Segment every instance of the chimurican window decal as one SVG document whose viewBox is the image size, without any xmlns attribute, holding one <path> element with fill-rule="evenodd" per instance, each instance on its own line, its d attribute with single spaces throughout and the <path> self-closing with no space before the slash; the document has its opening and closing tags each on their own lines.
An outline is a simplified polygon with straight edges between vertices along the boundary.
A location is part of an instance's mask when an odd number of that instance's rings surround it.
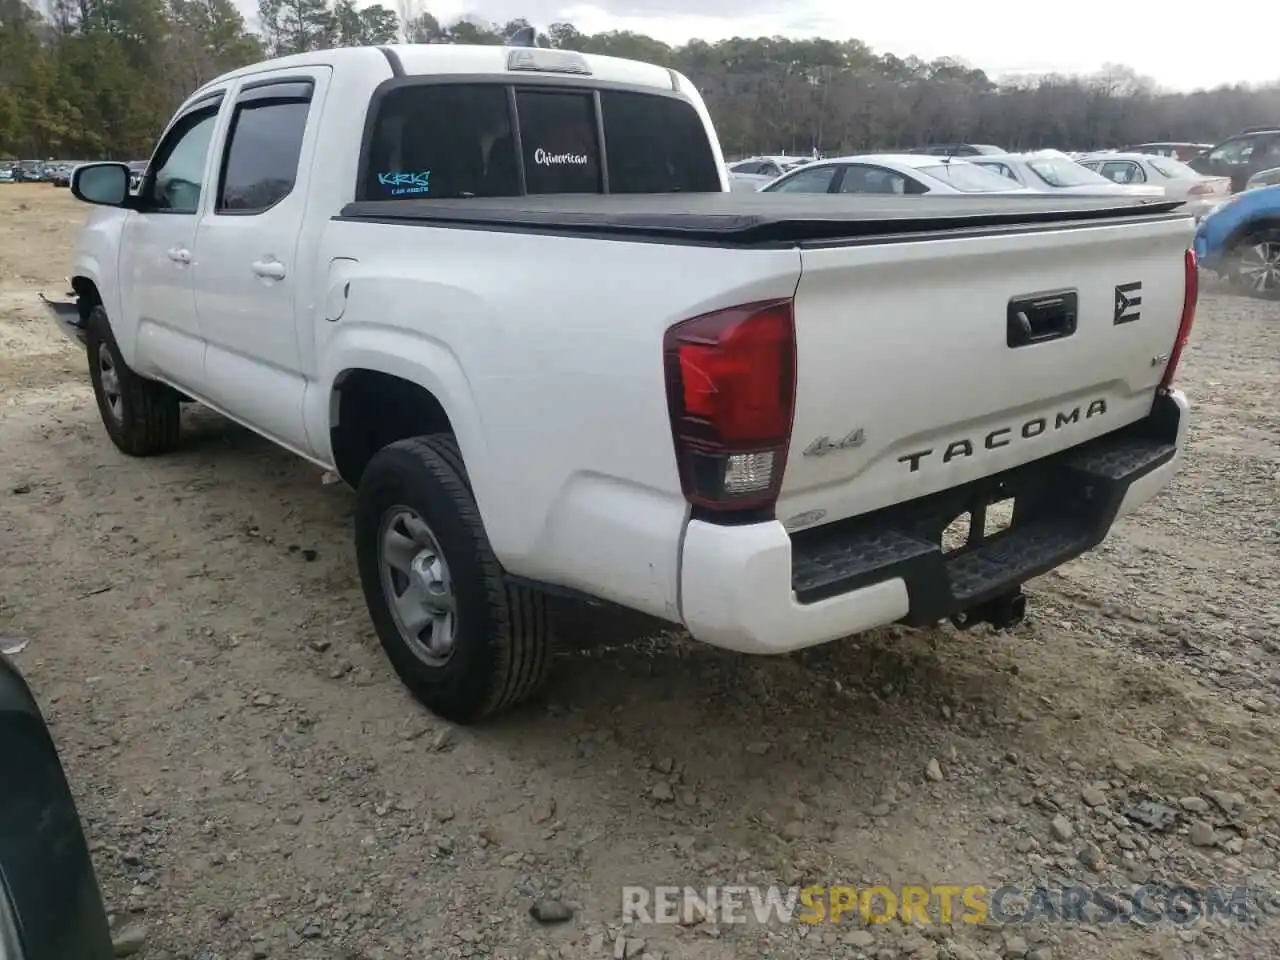
<svg viewBox="0 0 1280 960">
<path fill-rule="evenodd" d="M 429 182 L 431 170 L 417 172 L 380 172 L 377 176 L 379 185 L 391 196 L 425 195 L 429 192 L 430 186 Z"/>
<path fill-rule="evenodd" d="M 553 154 L 541 148 L 537 148 L 534 153 L 534 160 L 536 164 L 543 166 L 578 165 L 586 165 L 590 162 L 588 157 L 582 154 L 568 153 Z"/>
</svg>

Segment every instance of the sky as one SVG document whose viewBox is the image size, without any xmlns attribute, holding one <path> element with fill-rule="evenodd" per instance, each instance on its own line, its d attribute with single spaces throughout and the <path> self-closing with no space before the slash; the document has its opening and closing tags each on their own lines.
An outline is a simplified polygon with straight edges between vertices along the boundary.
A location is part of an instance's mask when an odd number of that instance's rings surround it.
<svg viewBox="0 0 1280 960">
<path fill-rule="evenodd" d="M 1280 61 L 1275 54 L 1275 37 L 1280 31 L 1280 10 L 1268 0 L 1248 0 L 1274 19 L 1273 28 L 1198 31 L 1200 21 L 1230 22 L 1229 9 L 1154 7 L 1144 14 L 1130 4 L 1117 4 L 1112 0 L 1079 0 L 1041 5 L 984 3 L 966 0 L 638 0 L 410 0 L 447 23 L 466 13 L 499 23 L 522 16 L 541 28 L 564 19 L 585 32 L 619 29 L 645 33 L 675 45 L 696 37 L 712 41 L 733 36 L 774 35 L 862 40 L 879 53 L 914 54 L 924 59 L 953 56 L 996 77 L 1022 73 L 1090 73 L 1109 62 L 1126 64 L 1165 87 L 1180 91 L 1226 83 L 1280 81 Z M 243 8 L 256 7 L 256 0 L 239 0 Z M 393 8 L 396 0 L 380 0 Z"/>
</svg>

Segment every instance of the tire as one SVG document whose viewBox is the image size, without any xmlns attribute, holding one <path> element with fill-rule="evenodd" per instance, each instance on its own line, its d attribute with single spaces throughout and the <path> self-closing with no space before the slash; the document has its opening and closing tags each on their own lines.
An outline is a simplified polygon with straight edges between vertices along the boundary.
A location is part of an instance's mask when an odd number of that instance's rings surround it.
<svg viewBox="0 0 1280 960">
<path fill-rule="evenodd" d="M 180 434 L 180 401 L 177 393 L 165 385 L 138 375 L 125 364 L 103 307 L 93 308 L 86 324 L 86 344 L 91 381 L 104 427 L 116 447 L 126 455 L 144 457 L 168 453 L 178 445 Z"/>
<path fill-rule="evenodd" d="M 537 692 L 550 670 L 553 642 L 545 596 L 508 583 L 487 539 L 456 442 L 446 433 L 401 440 L 382 449 L 371 459 L 360 480 L 356 496 L 355 537 L 359 571 L 366 602 L 380 642 L 398 676 L 415 697 L 437 715 L 460 724 L 471 724 L 511 708 Z M 414 597 L 432 607 L 430 621 L 424 627 L 420 609 L 408 616 L 398 611 L 413 610 Z M 384 544 L 397 561 L 384 563 Z M 408 604 L 395 605 L 397 594 Z"/>
<path fill-rule="evenodd" d="M 1229 277 L 1232 286 L 1246 295 L 1269 300 L 1280 300 L 1280 228 L 1266 228 L 1242 239 L 1232 249 L 1229 256 L 1230 268 Z"/>
</svg>

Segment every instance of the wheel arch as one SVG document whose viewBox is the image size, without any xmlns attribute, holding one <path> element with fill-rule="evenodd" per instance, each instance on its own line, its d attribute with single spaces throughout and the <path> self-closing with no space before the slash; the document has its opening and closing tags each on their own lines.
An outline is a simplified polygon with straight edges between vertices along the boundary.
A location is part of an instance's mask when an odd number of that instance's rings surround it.
<svg viewBox="0 0 1280 960">
<path fill-rule="evenodd" d="M 105 306 L 99 287 L 93 278 L 81 274 L 73 276 L 70 281 L 71 288 L 77 298 L 77 305 L 81 321 L 87 321 L 93 309 L 98 306 Z"/>
<path fill-rule="evenodd" d="M 436 433 L 457 434 L 453 422 L 440 399 L 430 390 L 416 380 L 367 366 L 351 366 L 343 369 L 335 377 L 329 393 L 329 436 L 334 464 L 340 477 L 352 487 L 357 487 L 368 463 L 379 450 L 396 441 Z"/>
<path fill-rule="evenodd" d="M 1246 239 L 1261 230 L 1270 229 L 1280 231 L 1280 212 L 1249 219 L 1236 226 L 1229 235 L 1223 246 L 1223 252 L 1228 253 Z"/>
</svg>

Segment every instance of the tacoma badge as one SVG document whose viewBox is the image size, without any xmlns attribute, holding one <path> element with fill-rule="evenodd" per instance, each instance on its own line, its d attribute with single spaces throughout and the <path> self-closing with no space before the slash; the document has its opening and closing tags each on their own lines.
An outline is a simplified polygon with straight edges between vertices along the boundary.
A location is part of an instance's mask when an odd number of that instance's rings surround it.
<svg viewBox="0 0 1280 960">
<path fill-rule="evenodd" d="M 861 446 L 865 441 L 865 432 L 863 428 L 859 427 L 850 432 L 843 439 L 833 442 L 825 435 L 818 438 L 809 445 L 804 451 L 804 456 L 823 456 L 831 452 L 840 450 L 851 449 Z"/>
</svg>

